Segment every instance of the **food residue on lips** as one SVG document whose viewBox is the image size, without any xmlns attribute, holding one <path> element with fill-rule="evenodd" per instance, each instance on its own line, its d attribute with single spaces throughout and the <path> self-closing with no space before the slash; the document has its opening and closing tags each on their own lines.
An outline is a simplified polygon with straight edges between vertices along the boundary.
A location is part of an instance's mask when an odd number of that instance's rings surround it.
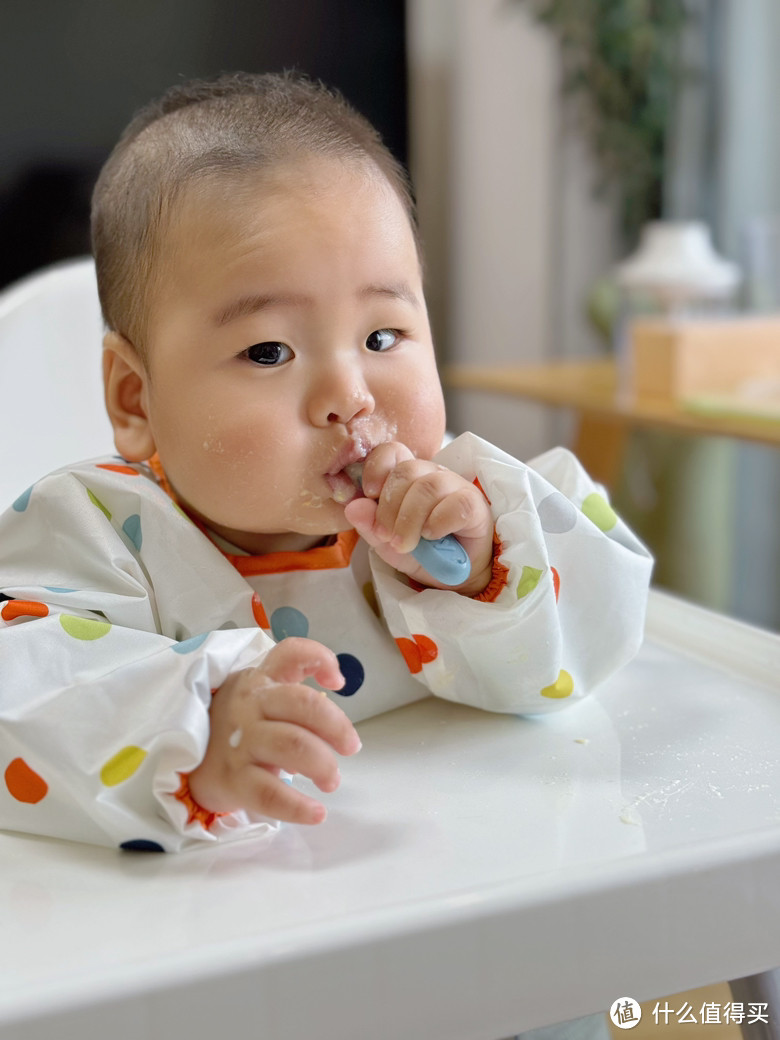
<svg viewBox="0 0 780 1040">
<path fill-rule="evenodd" d="M 343 506 L 362 494 L 361 476 L 364 461 L 374 448 L 393 439 L 397 432 L 397 424 L 371 417 L 362 422 L 358 421 L 350 430 L 350 440 L 339 449 L 334 449 L 334 461 L 339 455 L 346 460 L 342 468 L 335 472 L 326 473 L 325 478 L 332 491 L 332 500 Z M 351 441 L 351 451 L 349 447 Z"/>
<path fill-rule="evenodd" d="M 360 491 L 359 471 L 363 468 L 361 463 L 352 463 L 337 473 L 326 477 L 332 489 L 332 496 L 334 501 L 340 504 L 346 504 L 358 495 Z M 358 470 L 357 480 L 353 473 Z"/>
<path fill-rule="evenodd" d="M 357 493 L 357 489 L 352 482 L 339 480 L 338 484 L 333 490 L 333 500 L 339 504 L 346 504 L 354 498 Z M 341 477 L 341 473 L 330 479 L 333 480 Z"/>
</svg>

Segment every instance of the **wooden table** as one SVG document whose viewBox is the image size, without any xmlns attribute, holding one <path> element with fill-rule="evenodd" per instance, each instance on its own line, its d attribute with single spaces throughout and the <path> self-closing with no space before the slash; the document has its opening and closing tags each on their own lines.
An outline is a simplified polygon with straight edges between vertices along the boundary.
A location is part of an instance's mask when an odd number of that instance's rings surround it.
<svg viewBox="0 0 780 1040">
<path fill-rule="evenodd" d="M 482 366 L 455 365 L 445 368 L 443 376 L 447 388 L 501 393 L 555 406 L 572 408 L 579 414 L 579 429 L 573 449 L 593 477 L 608 486 L 613 485 L 618 475 L 627 436 L 633 428 L 650 428 L 685 434 L 727 436 L 780 447 L 780 420 L 734 413 L 706 414 L 668 398 L 636 397 L 618 390 L 617 365 L 610 359 L 580 361 L 563 361 L 540 365 Z"/>
</svg>

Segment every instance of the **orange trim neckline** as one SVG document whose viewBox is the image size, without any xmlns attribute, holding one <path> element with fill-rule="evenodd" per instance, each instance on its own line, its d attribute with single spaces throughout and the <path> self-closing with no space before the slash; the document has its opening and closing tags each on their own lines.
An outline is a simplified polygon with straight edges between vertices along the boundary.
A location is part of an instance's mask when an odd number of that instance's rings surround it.
<svg viewBox="0 0 780 1040">
<path fill-rule="evenodd" d="M 234 555 L 224 552 L 222 553 L 243 577 L 263 574 L 280 573 L 295 571 L 336 569 L 348 567 L 350 563 L 352 554 L 359 538 L 357 531 L 351 529 L 337 534 L 334 544 L 300 551 L 283 551 L 254 556 Z"/>
<path fill-rule="evenodd" d="M 359 537 L 354 528 L 338 533 L 333 544 L 300 551 L 283 551 L 258 555 L 246 555 L 232 554 L 213 544 L 243 577 L 298 571 L 336 569 L 348 567 Z M 157 452 L 148 461 L 148 465 L 169 497 L 185 512 L 167 478 Z M 207 530 L 202 523 L 190 516 L 191 520 L 206 534 Z"/>
</svg>

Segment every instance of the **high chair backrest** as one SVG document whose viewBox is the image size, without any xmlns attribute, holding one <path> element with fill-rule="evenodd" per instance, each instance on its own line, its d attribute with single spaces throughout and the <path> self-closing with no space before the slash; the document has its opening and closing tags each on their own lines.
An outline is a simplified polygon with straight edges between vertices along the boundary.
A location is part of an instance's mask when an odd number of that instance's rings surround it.
<svg viewBox="0 0 780 1040">
<path fill-rule="evenodd" d="M 40 476 L 62 465 L 114 451 L 111 428 L 104 409 L 101 376 L 101 346 L 103 331 L 93 259 L 80 257 L 36 272 L 0 291 L 0 429 L 4 438 L 0 454 L 0 510 L 4 509 Z"/>
</svg>

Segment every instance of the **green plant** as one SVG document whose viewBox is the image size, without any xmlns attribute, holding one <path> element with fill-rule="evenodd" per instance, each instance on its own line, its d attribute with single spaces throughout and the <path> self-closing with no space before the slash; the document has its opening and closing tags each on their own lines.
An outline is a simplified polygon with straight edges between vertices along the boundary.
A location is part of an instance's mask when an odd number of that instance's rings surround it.
<svg viewBox="0 0 780 1040">
<path fill-rule="evenodd" d="M 520 0 L 528 4 L 536 18 L 556 34 L 562 55 L 564 95 L 570 99 L 597 163 L 600 188 L 617 187 L 621 208 L 621 228 L 626 246 L 633 246 L 643 223 L 663 216 L 663 187 L 666 153 L 682 71 L 680 56 L 681 37 L 688 18 L 684 0 Z"/>
</svg>

